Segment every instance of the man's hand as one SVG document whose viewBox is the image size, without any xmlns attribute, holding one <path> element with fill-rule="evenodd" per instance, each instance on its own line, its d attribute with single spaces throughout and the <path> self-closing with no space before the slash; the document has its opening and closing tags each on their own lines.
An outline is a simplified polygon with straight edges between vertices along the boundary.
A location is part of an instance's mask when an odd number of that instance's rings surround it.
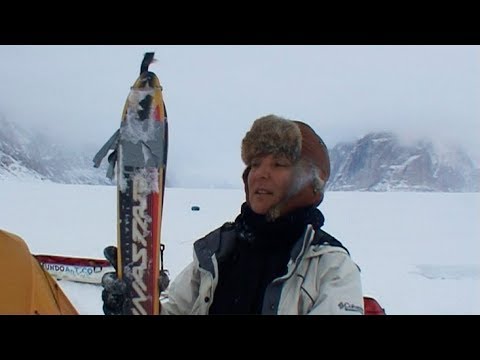
<svg viewBox="0 0 480 360">
<path fill-rule="evenodd" d="M 126 309 L 130 308 L 130 300 L 127 295 L 127 291 L 128 287 L 126 282 L 122 279 L 119 279 L 117 275 L 117 248 L 114 246 L 109 246 L 104 249 L 104 255 L 114 268 L 116 272 L 111 272 L 107 273 L 102 277 L 101 284 L 104 289 L 102 290 L 103 310 L 106 315 L 120 315 L 127 314 Z M 160 270 L 158 282 L 159 290 L 160 293 L 166 290 L 169 284 L 168 270 Z"/>
<path fill-rule="evenodd" d="M 105 315 L 122 315 L 126 298 L 127 290 L 127 284 L 122 280 L 117 278 L 117 248 L 113 246 L 109 246 L 104 249 L 104 255 L 114 268 L 116 272 L 110 272 L 103 275 L 101 282 L 101 284 L 104 288 L 102 292 L 103 308 Z"/>
</svg>

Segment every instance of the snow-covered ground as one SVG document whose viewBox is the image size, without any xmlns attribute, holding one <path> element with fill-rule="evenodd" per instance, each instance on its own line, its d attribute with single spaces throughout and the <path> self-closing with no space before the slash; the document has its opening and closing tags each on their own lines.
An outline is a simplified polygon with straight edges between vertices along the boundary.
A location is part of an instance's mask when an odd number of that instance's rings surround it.
<svg viewBox="0 0 480 360">
<path fill-rule="evenodd" d="M 346 192 L 328 192 L 320 208 L 326 217 L 324 229 L 344 243 L 362 270 L 364 293 L 376 297 L 389 314 L 480 314 L 480 193 Z M 116 188 L 111 186 L 66 185 L 43 182 L 0 181 L 0 228 L 16 233 L 25 239 L 33 253 L 79 256 L 102 258 L 103 247 L 116 243 Z M 192 260 L 192 243 L 226 221 L 234 219 L 244 198 L 242 190 L 168 188 L 166 189 L 162 241 L 166 244 L 165 265 L 173 278 Z M 61 285 L 81 314 L 102 314 L 101 286 L 60 281 Z M 201 211 L 191 211 L 193 205 L 199 206 Z"/>
</svg>

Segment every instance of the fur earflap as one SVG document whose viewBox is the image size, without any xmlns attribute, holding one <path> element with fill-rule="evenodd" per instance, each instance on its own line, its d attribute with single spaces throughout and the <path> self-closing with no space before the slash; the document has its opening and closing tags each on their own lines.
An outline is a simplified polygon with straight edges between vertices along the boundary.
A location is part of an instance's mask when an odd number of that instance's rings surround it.
<svg viewBox="0 0 480 360">
<path fill-rule="evenodd" d="M 248 166 L 255 157 L 268 154 L 280 155 L 284 156 L 295 163 L 300 157 L 302 148 L 302 135 L 298 126 L 292 121 L 284 119 L 274 115 L 268 115 L 258 119 L 253 123 L 252 127 L 247 133 L 242 141 L 241 155 L 244 163 Z"/>
</svg>

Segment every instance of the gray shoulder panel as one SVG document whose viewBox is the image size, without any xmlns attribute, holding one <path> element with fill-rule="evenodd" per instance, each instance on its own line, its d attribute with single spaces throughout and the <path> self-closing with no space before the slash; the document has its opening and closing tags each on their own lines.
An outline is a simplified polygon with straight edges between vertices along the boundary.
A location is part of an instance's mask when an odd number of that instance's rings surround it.
<svg viewBox="0 0 480 360">
<path fill-rule="evenodd" d="M 216 229 L 194 243 L 194 249 L 201 268 L 211 272 L 215 278 L 214 266 L 212 260 L 213 255 L 216 255 L 217 261 L 221 261 L 227 257 L 231 252 L 233 250 L 236 237 L 234 229 L 226 226 L 228 223 L 223 226 Z"/>
</svg>

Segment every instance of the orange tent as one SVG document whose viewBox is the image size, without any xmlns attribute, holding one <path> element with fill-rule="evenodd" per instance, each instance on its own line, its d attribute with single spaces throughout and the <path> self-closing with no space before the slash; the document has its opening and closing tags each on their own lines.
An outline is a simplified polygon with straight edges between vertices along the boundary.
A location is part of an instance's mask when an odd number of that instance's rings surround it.
<svg viewBox="0 0 480 360">
<path fill-rule="evenodd" d="M 0 314 L 8 314 L 31 315 L 35 314 L 46 315 L 78 315 L 78 312 L 66 296 L 53 277 L 47 272 L 43 268 L 32 254 L 31 254 L 27 245 L 20 237 L 8 232 L 0 230 Z"/>
</svg>

